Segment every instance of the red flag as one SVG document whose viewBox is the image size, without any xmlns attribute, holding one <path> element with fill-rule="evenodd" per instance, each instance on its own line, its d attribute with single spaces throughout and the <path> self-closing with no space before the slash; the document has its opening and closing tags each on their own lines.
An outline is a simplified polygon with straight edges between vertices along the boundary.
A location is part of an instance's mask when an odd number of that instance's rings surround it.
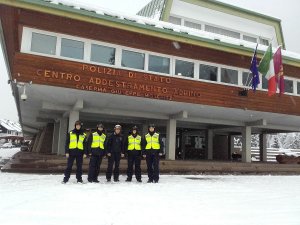
<svg viewBox="0 0 300 225">
<path fill-rule="evenodd" d="M 281 94 L 283 94 L 285 92 L 284 81 L 283 65 L 282 61 L 281 46 L 280 46 L 274 54 L 273 56 L 274 66 L 275 73 L 278 85 L 280 95 Z"/>
</svg>

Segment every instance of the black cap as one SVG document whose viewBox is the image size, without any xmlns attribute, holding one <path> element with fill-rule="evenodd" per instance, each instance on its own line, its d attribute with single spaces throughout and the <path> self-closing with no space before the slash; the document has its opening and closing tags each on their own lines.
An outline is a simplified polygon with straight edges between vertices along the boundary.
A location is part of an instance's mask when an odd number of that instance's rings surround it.
<svg viewBox="0 0 300 225">
<path fill-rule="evenodd" d="M 104 130 L 104 125 L 101 123 L 100 122 L 97 126 L 97 128 L 103 128 Z"/>
<path fill-rule="evenodd" d="M 137 126 L 133 126 L 132 129 L 132 130 L 136 130 L 137 132 L 138 128 Z"/>
<path fill-rule="evenodd" d="M 150 124 L 149 123 L 148 128 L 152 127 L 155 128 L 155 124 Z"/>
</svg>

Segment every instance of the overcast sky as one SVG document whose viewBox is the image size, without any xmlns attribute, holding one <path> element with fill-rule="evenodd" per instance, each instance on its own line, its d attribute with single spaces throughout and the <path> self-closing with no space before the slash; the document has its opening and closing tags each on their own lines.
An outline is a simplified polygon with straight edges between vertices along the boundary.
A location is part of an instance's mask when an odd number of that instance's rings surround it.
<svg viewBox="0 0 300 225">
<path fill-rule="evenodd" d="M 220 1 L 261 13 L 278 18 L 282 20 L 283 31 L 287 50 L 300 53 L 300 46 L 299 42 L 300 34 L 300 19 L 299 13 L 300 5 L 300 0 L 228 0 L 220 0 Z M 0 93 L 1 99 L 0 118 L 13 120 L 14 121 L 18 121 L 16 106 L 11 91 L 10 85 L 7 84 L 8 77 L 2 53 L 0 55 Z M 100 7 L 128 13 L 134 14 L 151 0 L 83 0 L 73 0 L 76 1 L 87 2 L 99 5 Z"/>
</svg>

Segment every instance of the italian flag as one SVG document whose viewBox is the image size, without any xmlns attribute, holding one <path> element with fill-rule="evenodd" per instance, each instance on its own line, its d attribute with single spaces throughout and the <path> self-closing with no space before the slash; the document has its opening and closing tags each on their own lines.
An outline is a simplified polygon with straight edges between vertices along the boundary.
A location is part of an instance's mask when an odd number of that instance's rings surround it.
<svg viewBox="0 0 300 225">
<path fill-rule="evenodd" d="M 259 65 L 258 70 L 268 81 L 268 95 L 271 96 L 275 94 L 277 89 L 277 85 L 275 73 L 273 57 L 272 49 L 272 45 L 270 44 Z"/>
</svg>

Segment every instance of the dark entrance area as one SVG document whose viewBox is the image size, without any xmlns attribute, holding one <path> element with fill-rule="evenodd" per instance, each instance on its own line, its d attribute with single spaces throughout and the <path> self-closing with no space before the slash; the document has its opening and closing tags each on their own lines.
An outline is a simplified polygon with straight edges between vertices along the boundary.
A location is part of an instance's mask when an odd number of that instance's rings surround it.
<svg viewBox="0 0 300 225">
<path fill-rule="evenodd" d="M 189 129 L 182 128 L 178 128 L 176 134 L 176 159 L 181 160 L 198 160 L 205 159 L 207 158 L 206 153 L 206 134 L 205 130 Z"/>
</svg>

